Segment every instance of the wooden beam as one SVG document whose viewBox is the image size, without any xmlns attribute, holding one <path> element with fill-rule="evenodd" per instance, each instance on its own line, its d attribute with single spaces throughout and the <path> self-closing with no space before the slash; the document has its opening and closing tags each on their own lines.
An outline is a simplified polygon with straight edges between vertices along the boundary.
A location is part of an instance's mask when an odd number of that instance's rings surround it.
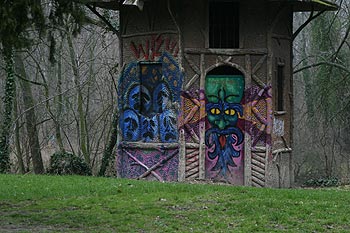
<svg viewBox="0 0 350 233">
<path fill-rule="evenodd" d="M 200 104 L 201 104 L 200 109 L 200 113 L 199 134 L 199 164 L 199 178 L 201 179 L 205 179 L 205 129 L 205 114 L 206 116 L 205 109 L 205 96 L 204 92 L 205 86 L 205 79 L 206 75 L 205 70 L 205 59 L 204 54 L 201 54 L 200 57 Z"/>
<path fill-rule="evenodd" d="M 265 48 L 251 49 L 216 49 L 196 48 L 185 48 L 184 51 L 185 53 L 189 54 L 193 54 L 218 55 L 224 55 L 228 56 L 241 55 L 263 55 L 267 54 L 267 50 Z"/>
<path fill-rule="evenodd" d="M 121 148 L 140 149 L 153 149 L 164 150 L 175 149 L 179 148 L 179 143 L 153 143 L 135 142 L 121 142 L 120 144 Z"/>
</svg>

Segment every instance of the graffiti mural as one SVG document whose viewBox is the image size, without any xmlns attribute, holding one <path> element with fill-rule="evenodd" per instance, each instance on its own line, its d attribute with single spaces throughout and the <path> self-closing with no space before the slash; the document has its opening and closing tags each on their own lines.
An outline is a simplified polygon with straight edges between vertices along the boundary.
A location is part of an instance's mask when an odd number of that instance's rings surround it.
<svg viewBox="0 0 350 233">
<path fill-rule="evenodd" d="M 119 108 L 121 112 L 119 125 L 122 133 L 122 141 L 120 144 L 120 157 L 118 163 L 118 173 L 123 177 L 131 178 L 147 176 L 156 178 L 161 181 L 165 180 L 169 181 L 173 180 L 177 180 L 178 152 L 176 149 L 170 149 L 156 148 L 152 150 L 147 145 L 146 149 L 136 149 L 128 147 L 128 143 L 136 142 L 147 143 L 173 143 L 178 141 L 178 128 L 177 119 L 179 108 L 182 79 L 182 74 L 176 61 L 171 54 L 164 52 L 156 61 L 138 62 L 132 62 L 125 68 L 119 83 L 119 89 L 123 94 L 119 96 Z"/>
<path fill-rule="evenodd" d="M 158 151 L 142 149 L 122 149 L 121 156 L 118 161 L 118 172 L 121 177 L 132 178 L 130 179 L 144 178 L 148 176 L 148 179 L 152 180 L 165 181 L 172 181 L 177 180 L 178 175 L 177 173 L 179 160 L 175 158 L 177 158 L 178 150 L 166 150 Z"/>
<path fill-rule="evenodd" d="M 164 50 L 168 53 L 174 55 L 172 56 L 177 57 L 179 50 L 178 43 L 177 45 L 177 40 L 175 40 L 168 36 L 169 37 L 164 37 L 163 35 L 159 34 L 157 35 L 153 35 L 149 38 L 148 38 L 141 43 L 137 43 L 133 41 L 130 44 L 130 48 L 135 58 L 149 61 L 153 61 L 162 55 Z"/>
<path fill-rule="evenodd" d="M 207 147 L 206 160 L 206 177 L 212 179 L 223 179 L 231 183 L 239 184 L 243 184 L 243 145 L 244 135 L 238 124 L 239 119 L 243 117 L 243 107 L 241 103 L 244 92 L 244 77 L 241 75 L 208 75 L 206 78 L 205 93 L 207 102 L 206 106 L 207 118 L 209 122 L 210 128 L 207 129 L 205 137 L 205 143 Z"/>
<path fill-rule="evenodd" d="M 153 63 L 133 63 L 125 70 L 123 79 L 120 85 L 121 90 L 125 90 L 125 94 L 120 99 L 122 113 L 120 119 L 120 127 L 122 131 L 124 141 L 160 142 L 167 143 L 176 142 L 178 138 L 177 123 L 177 112 L 176 105 L 181 101 L 179 96 L 181 85 L 181 79 L 179 69 L 174 61 L 170 56 L 164 55 L 159 62 Z"/>
<path fill-rule="evenodd" d="M 252 147 L 259 146 L 271 145 L 271 120 L 270 116 L 272 115 L 272 96 L 271 94 L 272 90 L 272 86 L 266 86 L 263 88 L 256 86 L 250 86 L 245 92 L 245 99 L 243 103 L 245 105 L 251 105 L 251 114 L 243 114 L 245 115 L 244 119 L 247 131 L 247 132 L 252 138 Z M 249 110 L 246 107 L 245 110 Z"/>
</svg>

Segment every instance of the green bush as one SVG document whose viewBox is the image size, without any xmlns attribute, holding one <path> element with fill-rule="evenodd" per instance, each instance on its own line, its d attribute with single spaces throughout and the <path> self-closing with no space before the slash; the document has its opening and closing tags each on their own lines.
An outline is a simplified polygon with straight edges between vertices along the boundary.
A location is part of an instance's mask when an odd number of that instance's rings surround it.
<svg viewBox="0 0 350 233">
<path fill-rule="evenodd" d="M 50 174 L 61 175 L 92 175 L 91 170 L 88 164 L 83 160 L 79 157 L 71 153 L 63 152 L 59 152 L 53 154 L 50 159 L 50 166 L 48 170 L 49 175 Z"/>
<path fill-rule="evenodd" d="M 340 183 L 338 178 L 334 177 L 325 177 L 327 178 L 310 179 L 305 182 L 304 185 L 310 187 L 331 187 L 338 186 Z"/>
</svg>

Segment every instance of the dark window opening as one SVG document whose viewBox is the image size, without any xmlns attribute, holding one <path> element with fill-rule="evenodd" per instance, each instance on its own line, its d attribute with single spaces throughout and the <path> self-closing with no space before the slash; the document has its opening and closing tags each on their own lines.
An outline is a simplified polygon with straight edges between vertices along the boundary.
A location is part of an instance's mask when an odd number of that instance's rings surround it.
<svg viewBox="0 0 350 233">
<path fill-rule="evenodd" d="M 235 2 L 217 1 L 211 1 L 209 4 L 209 48 L 239 48 L 239 3 Z"/>
<path fill-rule="evenodd" d="M 278 65 L 277 68 L 277 111 L 284 111 L 284 66 L 282 65 Z"/>
<path fill-rule="evenodd" d="M 161 106 L 163 106 L 163 98 L 158 98 L 154 97 L 154 92 L 158 92 L 157 97 L 162 93 L 162 87 L 163 89 L 162 81 L 163 77 L 162 70 L 162 63 L 140 63 L 140 85 L 141 83 L 140 90 L 140 113 L 144 115 L 150 115 L 161 112 Z"/>
<path fill-rule="evenodd" d="M 212 70 L 207 73 L 207 75 L 243 75 L 239 70 L 231 66 L 223 65 L 225 66 L 219 66 Z"/>
</svg>

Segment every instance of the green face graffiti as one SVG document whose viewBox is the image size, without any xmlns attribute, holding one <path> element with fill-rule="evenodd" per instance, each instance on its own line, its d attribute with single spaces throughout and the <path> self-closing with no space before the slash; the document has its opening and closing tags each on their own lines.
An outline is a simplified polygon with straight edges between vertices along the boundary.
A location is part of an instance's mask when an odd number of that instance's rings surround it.
<svg viewBox="0 0 350 233">
<path fill-rule="evenodd" d="M 240 75 L 208 75 L 206 79 L 206 83 L 205 90 L 207 101 L 206 108 L 209 122 L 211 123 L 213 127 L 216 127 L 222 130 L 227 128 L 236 126 L 239 116 L 243 116 L 243 109 L 240 103 L 242 99 L 244 91 L 244 77 Z"/>
</svg>

